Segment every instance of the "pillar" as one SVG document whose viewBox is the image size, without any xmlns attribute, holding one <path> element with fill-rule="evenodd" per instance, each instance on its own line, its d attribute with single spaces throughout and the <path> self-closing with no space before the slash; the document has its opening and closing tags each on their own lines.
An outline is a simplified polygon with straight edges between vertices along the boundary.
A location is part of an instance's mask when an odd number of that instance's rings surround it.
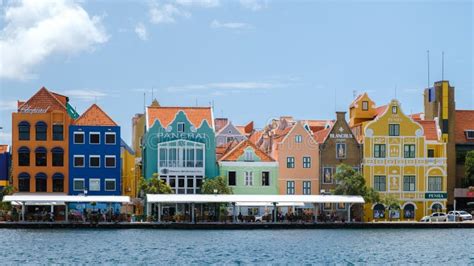
<svg viewBox="0 0 474 266">
<path fill-rule="evenodd" d="M 152 204 L 148 203 L 146 205 L 146 215 L 149 216 L 150 216 L 151 212 L 151 205 Z"/>
<path fill-rule="evenodd" d="M 158 208 L 157 206 L 158 210 L 158 218 L 157 222 L 160 223 L 161 221 L 161 203 L 159 203 L 157 204 Z"/>
<path fill-rule="evenodd" d="M 195 206 L 194 208 L 195 204 L 193 202 L 191 205 L 191 222 L 194 223 L 195 223 Z"/>
<path fill-rule="evenodd" d="M 348 203 L 346 204 L 348 208 L 347 213 L 347 219 L 348 217 L 347 222 L 351 222 L 351 217 L 350 213 L 351 205 L 352 204 Z"/>
<path fill-rule="evenodd" d="M 69 210 L 68 209 L 68 205 L 69 204 L 65 203 L 65 221 L 68 222 L 68 216 Z"/>
<path fill-rule="evenodd" d="M 22 210 L 22 221 L 25 221 L 25 202 L 22 202 L 21 204 L 22 208 L 21 212 Z"/>
<path fill-rule="evenodd" d="M 273 202 L 273 207 L 274 213 L 273 222 L 276 223 L 277 221 L 277 209 L 276 207 L 277 203 L 275 202 Z"/>
<path fill-rule="evenodd" d="M 233 210 L 232 208 L 233 214 L 233 223 L 236 223 L 236 203 L 234 202 L 232 202 Z"/>
</svg>

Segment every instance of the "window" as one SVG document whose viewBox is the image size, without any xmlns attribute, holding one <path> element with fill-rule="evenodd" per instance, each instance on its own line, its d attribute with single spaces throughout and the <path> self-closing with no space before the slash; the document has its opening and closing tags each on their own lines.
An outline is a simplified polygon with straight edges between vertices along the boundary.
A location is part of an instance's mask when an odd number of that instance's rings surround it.
<svg viewBox="0 0 474 266">
<path fill-rule="evenodd" d="M 367 111 L 368 109 L 368 101 L 363 101 L 362 104 L 362 109 L 363 111 Z"/>
<path fill-rule="evenodd" d="M 91 178 L 90 180 L 89 178 L 89 191 L 100 191 L 100 179 L 95 178 Z"/>
<path fill-rule="evenodd" d="M 386 156 L 386 148 L 385 144 L 374 144 L 374 157 L 377 158 L 385 158 Z"/>
<path fill-rule="evenodd" d="M 374 206 L 373 217 L 375 219 L 381 219 L 385 217 L 385 208 L 383 204 L 377 204 Z"/>
<path fill-rule="evenodd" d="M 64 166 L 64 152 L 62 148 L 57 147 L 52 149 L 52 166 L 60 167 Z"/>
<path fill-rule="evenodd" d="M 116 144 L 116 134 L 113 132 L 106 132 L 105 135 L 105 143 L 111 145 Z"/>
<path fill-rule="evenodd" d="M 404 218 L 407 219 L 411 219 L 415 218 L 415 208 L 413 204 L 407 204 L 406 206 L 405 204 L 404 211 Z"/>
<path fill-rule="evenodd" d="M 398 124 L 389 124 L 389 136 L 399 136 L 400 134 L 400 125 Z"/>
<path fill-rule="evenodd" d="M 346 158 L 346 144 L 344 143 L 336 143 L 336 158 L 338 159 L 342 159 Z"/>
<path fill-rule="evenodd" d="M 229 171 L 228 174 L 228 185 L 231 186 L 236 186 L 236 172 L 234 171 Z"/>
<path fill-rule="evenodd" d="M 442 191 L 442 177 L 428 177 L 428 191 Z"/>
<path fill-rule="evenodd" d="M 398 107 L 396 106 L 392 106 L 392 114 L 397 114 L 398 112 Z"/>
<path fill-rule="evenodd" d="M 253 172 L 249 171 L 245 171 L 245 186 L 253 186 Z"/>
<path fill-rule="evenodd" d="M 295 158 L 293 157 L 287 157 L 287 168 L 294 168 L 295 166 Z"/>
<path fill-rule="evenodd" d="M 287 181 L 287 193 L 288 195 L 292 195 L 295 194 L 295 181 Z"/>
<path fill-rule="evenodd" d="M 324 203 L 323 206 L 324 210 L 331 210 L 332 208 L 332 204 L 330 203 Z"/>
<path fill-rule="evenodd" d="M 262 174 L 262 186 L 270 186 L 270 172 L 266 171 L 263 171 Z"/>
<path fill-rule="evenodd" d="M 105 167 L 108 168 L 115 168 L 116 166 L 116 157 L 112 155 L 112 156 L 107 155 L 106 157 L 105 155 Z"/>
<path fill-rule="evenodd" d="M 18 149 L 18 165 L 21 166 L 30 166 L 30 150 L 26 147 L 22 147 Z"/>
<path fill-rule="evenodd" d="M 184 131 L 184 124 L 183 122 L 179 122 L 177 125 L 177 129 L 178 133 L 183 133 Z"/>
<path fill-rule="evenodd" d="M 230 136 L 227 136 L 226 139 L 226 143 L 228 143 L 234 140 L 234 137 Z"/>
<path fill-rule="evenodd" d="M 413 144 L 405 144 L 404 147 L 404 157 L 407 158 L 415 158 L 415 145 Z"/>
<path fill-rule="evenodd" d="M 30 192 L 30 175 L 27 173 L 21 173 L 20 175 L 19 173 L 18 180 L 19 184 L 18 185 L 19 192 Z"/>
<path fill-rule="evenodd" d="M 54 125 L 53 126 L 53 140 L 56 141 L 62 141 L 64 139 L 63 134 L 64 128 L 62 124 L 56 124 Z"/>
<path fill-rule="evenodd" d="M 428 149 L 428 158 L 434 158 L 435 156 L 434 150 L 432 149 Z"/>
<path fill-rule="evenodd" d="M 64 176 L 62 174 L 58 173 L 57 173 L 53 175 L 53 192 L 64 192 Z"/>
<path fill-rule="evenodd" d="M 74 159 L 73 166 L 76 167 L 84 167 L 85 165 L 85 161 L 84 163 L 85 156 L 83 155 L 74 155 Z"/>
<path fill-rule="evenodd" d="M 404 181 L 404 191 L 415 191 L 416 189 L 415 176 L 404 176 L 403 183 Z"/>
<path fill-rule="evenodd" d="M 432 212 L 441 212 L 442 210 L 442 205 L 438 203 L 436 203 L 432 205 Z M 433 215 L 436 216 L 438 216 L 438 214 Z"/>
<path fill-rule="evenodd" d="M 74 144 L 84 144 L 84 132 L 74 132 Z"/>
<path fill-rule="evenodd" d="M 311 168 L 311 157 L 303 157 L 303 168 Z"/>
<path fill-rule="evenodd" d="M 85 180 L 81 178 L 74 178 L 73 181 L 73 190 L 76 191 L 84 191 L 85 189 Z"/>
<path fill-rule="evenodd" d="M 251 150 L 245 150 L 245 161 L 252 161 L 254 160 L 253 151 Z"/>
<path fill-rule="evenodd" d="M 90 155 L 89 158 L 89 167 L 94 168 L 99 168 L 100 166 L 100 156 L 98 155 Z"/>
<path fill-rule="evenodd" d="M 92 132 L 90 133 L 89 134 L 89 143 L 92 144 L 100 144 L 100 133 L 96 132 Z"/>
<path fill-rule="evenodd" d="M 302 141 L 302 136 L 300 135 L 296 135 L 295 138 L 295 142 L 297 143 L 301 143 Z"/>
<path fill-rule="evenodd" d="M 23 121 L 18 124 L 19 135 L 19 140 L 30 140 L 30 125 L 28 122 L 24 121 Z"/>
<path fill-rule="evenodd" d="M 105 182 L 105 190 L 108 191 L 115 191 L 116 189 L 116 180 L 114 179 L 106 179 Z"/>
<path fill-rule="evenodd" d="M 386 191 L 386 177 L 384 176 L 374 176 L 374 189 L 377 191 Z"/>
<path fill-rule="evenodd" d="M 38 173 L 35 178 L 36 188 L 35 192 L 47 192 L 47 178 L 46 174 L 42 173 Z"/>
<path fill-rule="evenodd" d="M 45 141 L 47 138 L 47 127 L 46 123 L 42 122 L 38 122 L 36 125 L 36 140 L 39 141 Z"/>
<path fill-rule="evenodd" d="M 303 194 L 306 195 L 311 195 L 311 181 L 303 181 Z"/>
<path fill-rule="evenodd" d="M 40 147 L 35 150 L 36 166 L 47 166 L 47 152 L 45 148 L 41 147 Z"/>
<path fill-rule="evenodd" d="M 329 167 L 324 167 L 323 170 L 323 183 L 328 184 L 334 183 L 333 182 L 332 175 L 333 169 Z"/>
<path fill-rule="evenodd" d="M 467 130 L 465 131 L 466 135 L 466 138 L 469 139 L 474 139 L 474 130 Z"/>
</svg>

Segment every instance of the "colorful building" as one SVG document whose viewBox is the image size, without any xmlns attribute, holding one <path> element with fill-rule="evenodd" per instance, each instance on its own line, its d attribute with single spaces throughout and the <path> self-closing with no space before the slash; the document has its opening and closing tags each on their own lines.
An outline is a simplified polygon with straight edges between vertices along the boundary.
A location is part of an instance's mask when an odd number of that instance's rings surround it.
<svg viewBox="0 0 474 266">
<path fill-rule="evenodd" d="M 120 157 L 121 143 L 120 128 L 98 105 L 94 104 L 89 108 L 69 127 L 69 168 L 69 194 L 74 195 L 80 194 L 95 195 L 121 195 L 121 162 Z"/>
<path fill-rule="evenodd" d="M 0 190 L 4 189 L 2 188 L 9 185 L 9 178 L 11 159 L 9 145 L 0 145 Z"/>
<path fill-rule="evenodd" d="M 150 179 L 154 174 L 158 174 L 160 178 L 168 183 L 177 194 L 192 194 L 199 193 L 202 182 L 205 178 L 214 178 L 218 173 L 217 169 L 215 137 L 213 113 L 211 107 L 163 107 L 158 104 L 150 106 L 146 108 L 146 132 L 143 139 L 143 176 Z"/>
<path fill-rule="evenodd" d="M 136 169 L 135 161 L 136 157 L 135 158 L 135 153 L 122 138 L 121 143 L 121 166 L 122 188 L 122 195 L 129 196 L 133 199 L 133 198 L 137 198 L 137 193 L 140 174 Z"/>
<path fill-rule="evenodd" d="M 50 91 L 43 87 L 26 102 L 18 101 L 18 107 L 16 112 L 12 113 L 12 170 L 13 186 L 20 192 L 67 192 L 69 187 L 69 161 L 67 157 L 69 150 L 69 126 L 78 115 L 75 111 L 69 104 L 69 99 L 65 96 Z"/>
<path fill-rule="evenodd" d="M 272 158 L 261 150 L 251 142 L 247 140 L 243 140 L 221 158 L 218 161 L 220 172 L 220 176 L 224 177 L 228 184 L 232 189 L 234 194 L 266 195 L 279 194 L 278 183 L 278 163 Z"/>
<path fill-rule="evenodd" d="M 216 118 L 215 120 L 216 132 L 216 146 L 219 146 L 235 140 L 235 141 L 240 142 L 248 138 L 235 126 L 226 118 Z"/>
<path fill-rule="evenodd" d="M 376 115 L 374 120 L 365 123 L 362 133 L 363 139 L 363 174 L 368 184 L 381 194 L 382 198 L 392 196 L 400 202 L 400 210 L 389 210 L 382 203 L 366 204 L 365 213 L 367 221 L 392 219 L 409 220 L 417 220 L 436 211 L 446 211 L 447 201 L 447 179 L 446 144 L 442 141 L 441 134 L 437 121 L 431 120 L 416 121 L 404 114 L 398 101 L 393 99 L 388 105 L 381 108 L 383 111 Z"/>
</svg>

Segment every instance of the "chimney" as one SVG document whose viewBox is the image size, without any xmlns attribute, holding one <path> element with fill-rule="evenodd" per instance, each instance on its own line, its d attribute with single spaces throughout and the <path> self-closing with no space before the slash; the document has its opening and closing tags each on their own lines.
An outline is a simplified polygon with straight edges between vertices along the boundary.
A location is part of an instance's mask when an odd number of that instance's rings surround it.
<svg viewBox="0 0 474 266">
<path fill-rule="evenodd" d="M 338 111 L 340 112 L 336 112 L 336 116 L 338 121 L 344 121 L 345 119 L 346 112 L 344 112 Z"/>
</svg>

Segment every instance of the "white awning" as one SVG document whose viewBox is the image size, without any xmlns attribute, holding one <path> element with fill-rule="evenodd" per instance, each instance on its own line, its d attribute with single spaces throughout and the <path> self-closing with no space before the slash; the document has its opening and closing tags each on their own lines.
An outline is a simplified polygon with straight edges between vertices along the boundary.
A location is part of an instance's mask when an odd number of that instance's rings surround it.
<svg viewBox="0 0 474 266">
<path fill-rule="evenodd" d="M 359 196 L 331 195 L 242 195 L 198 194 L 146 194 L 147 203 L 237 203 L 245 205 L 245 204 L 260 203 L 273 205 L 273 203 L 282 204 L 286 206 L 290 206 L 287 204 L 322 203 L 365 203 L 363 197 Z"/>
<path fill-rule="evenodd" d="M 270 202 L 237 202 L 236 201 L 235 206 L 240 207 L 260 207 L 265 206 L 263 207 L 272 206 L 274 205 Z M 301 202 L 289 202 L 285 203 L 277 203 L 277 206 L 280 207 L 300 206 L 305 206 L 305 204 Z"/>
<path fill-rule="evenodd" d="M 25 202 L 25 205 L 30 206 L 41 206 L 46 205 L 50 206 L 51 205 L 58 206 L 65 205 L 65 202 Z M 12 201 L 11 204 L 15 206 L 23 205 L 21 203 L 21 202 L 16 201 Z"/>
<path fill-rule="evenodd" d="M 84 202 L 111 203 L 130 203 L 130 196 L 95 196 L 73 195 L 58 194 L 36 193 L 18 193 L 16 194 L 4 196 L 3 201 L 6 202 L 13 202 L 21 204 L 24 203 L 27 205 L 61 205 L 57 203 L 59 203 Z"/>
</svg>

